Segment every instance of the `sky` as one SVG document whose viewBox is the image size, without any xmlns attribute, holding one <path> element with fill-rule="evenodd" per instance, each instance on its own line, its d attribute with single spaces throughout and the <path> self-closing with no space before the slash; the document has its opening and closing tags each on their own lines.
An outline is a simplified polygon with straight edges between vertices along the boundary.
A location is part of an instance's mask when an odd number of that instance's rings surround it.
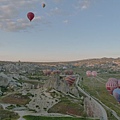
<svg viewBox="0 0 120 120">
<path fill-rule="evenodd" d="M 120 0 L 0 0 L 0 61 L 21 61 L 44 62 L 51 62 L 66 61 L 70 61 L 86 59 L 107 57 L 111 57 L 115 58 L 120 57 Z M 27 12 L 33 12 L 35 16 L 30 23 L 29 19 L 27 17 Z M 43 9 L 42 5 L 44 2 L 46 6 Z"/>
</svg>

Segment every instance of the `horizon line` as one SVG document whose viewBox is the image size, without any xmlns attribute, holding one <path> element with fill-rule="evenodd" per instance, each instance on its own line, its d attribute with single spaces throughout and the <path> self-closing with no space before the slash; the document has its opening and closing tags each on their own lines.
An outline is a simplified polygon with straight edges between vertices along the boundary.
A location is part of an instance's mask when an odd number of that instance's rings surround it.
<svg viewBox="0 0 120 120">
<path fill-rule="evenodd" d="M 104 59 L 104 58 L 108 59 L 112 58 L 110 59 L 119 59 L 120 57 L 101 57 L 99 58 L 86 58 L 77 60 L 73 60 L 59 61 L 26 61 L 22 60 L 24 61 L 20 60 L 16 61 L 12 60 L 0 60 L 0 62 L 22 62 L 25 63 L 23 62 L 27 63 L 25 62 L 30 63 L 57 63 L 62 62 L 60 63 L 73 62 L 77 62 L 85 60 L 99 59 Z"/>
</svg>

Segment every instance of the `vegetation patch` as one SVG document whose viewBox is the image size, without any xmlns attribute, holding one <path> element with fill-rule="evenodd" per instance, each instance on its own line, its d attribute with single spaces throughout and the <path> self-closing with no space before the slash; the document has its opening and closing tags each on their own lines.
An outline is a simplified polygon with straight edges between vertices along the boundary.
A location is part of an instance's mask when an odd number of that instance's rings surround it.
<svg viewBox="0 0 120 120">
<path fill-rule="evenodd" d="M 49 113 L 59 113 L 66 114 L 75 115 L 82 116 L 84 111 L 84 107 L 79 103 L 81 102 L 73 102 L 70 100 L 65 98 L 61 98 L 63 99 L 58 103 L 53 106 L 53 107 L 48 110 Z"/>
<path fill-rule="evenodd" d="M 0 120 L 17 120 L 19 117 L 20 116 L 16 113 L 6 110 L 4 110 L 0 109 Z"/>
<path fill-rule="evenodd" d="M 3 98 L 2 97 L 2 102 L 7 103 L 14 104 L 23 105 L 27 105 L 25 104 L 29 103 L 30 99 L 27 95 L 23 95 L 19 93 L 17 94 L 12 94 L 7 96 Z"/>
<path fill-rule="evenodd" d="M 8 110 L 12 109 L 16 107 L 15 105 L 11 105 L 5 108 L 9 109 Z"/>
<path fill-rule="evenodd" d="M 32 116 L 28 115 L 30 116 L 25 116 L 23 117 L 27 120 L 92 120 L 92 119 L 85 118 L 75 117 L 52 117 L 38 116 Z M 95 119 L 93 120 L 98 120 L 99 119 Z"/>
<path fill-rule="evenodd" d="M 39 84 L 39 85 L 41 88 L 44 84 L 39 81 L 33 80 L 34 81 L 28 80 L 18 80 L 19 83 L 29 83 L 36 86 Z"/>
</svg>

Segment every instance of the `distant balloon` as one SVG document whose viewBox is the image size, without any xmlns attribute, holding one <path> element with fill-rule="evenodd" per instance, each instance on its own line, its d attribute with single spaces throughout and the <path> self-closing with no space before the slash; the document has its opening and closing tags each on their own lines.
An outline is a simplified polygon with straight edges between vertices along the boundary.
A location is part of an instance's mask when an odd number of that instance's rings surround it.
<svg viewBox="0 0 120 120">
<path fill-rule="evenodd" d="M 120 103 L 120 89 L 118 88 L 117 88 L 113 90 L 113 95 L 114 97 L 117 101 L 118 102 Z"/>
<path fill-rule="evenodd" d="M 44 2 L 42 5 L 43 8 L 46 6 Z"/>
<path fill-rule="evenodd" d="M 93 77 L 96 77 L 97 76 L 97 72 L 96 71 L 92 71 L 92 73 L 91 73 Z"/>
<path fill-rule="evenodd" d="M 117 82 L 111 79 L 112 80 L 108 80 L 106 84 L 106 88 L 109 93 L 112 94 L 113 94 L 113 90 L 117 88 L 118 86 Z"/>
<path fill-rule="evenodd" d="M 92 74 L 92 72 L 90 71 L 86 71 L 86 74 L 89 78 Z"/>
<path fill-rule="evenodd" d="M 53 74 L 60 74 L 60 70 L 53 70 Z"/>
<path fill-rule="evenodd" d="M 68 70 L 66 70 L 63 72 L 67 75 L 68 74 Z"/>
<path fill-rule="evenodd" d="M 32 21 L 32 20 L 34 17 L 34 13 L 30 12 L 26 14 L 28 15 L 27 16 L 30 21 Z"/>
<path fill-rule="evenodd" d="M 73 70 L 66 70 L 63 72 L 67 75 L 72 75 L 73 74 Z"/>
<path fill-rule="evenodd" d="M 67 84 L 71 85 L 75 82 L 76 78 L 74 76 L 70 75 L 71 76 L 68 76 L 64 79 L 69 83 Z"/>
<path fill-rule="evenodd" d="M 73 70 L 69 70 L 69 75 L 72 75 L 73 74 Z"/>
<path fill-rule="evenodd" d="M 50 75 L 51 74 L 51 70 L 46 69 L 48 70 L 43 70 L 44 75 Z"/>
</svg>

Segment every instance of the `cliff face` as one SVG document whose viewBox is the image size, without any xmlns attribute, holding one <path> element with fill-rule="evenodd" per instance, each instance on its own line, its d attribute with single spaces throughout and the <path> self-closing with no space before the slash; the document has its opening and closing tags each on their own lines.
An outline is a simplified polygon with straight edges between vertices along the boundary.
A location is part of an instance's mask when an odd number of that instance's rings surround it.
<svg viewBox="0 0 120 120">
<path fill-rule="evenodd" d="M 71 94 L 77 97 L 79 97 L 79 93 L 74 84 L 70 86 L 69 85 L 67 81 L 63 79 L 60 79 L 58 75 L 57 77 L 52 77 L 48 80 L 46 82 L 44 86 L 44 87 L 50 89 L 48 88 L 52 88 L 65 94 Z"/>
<path fill-rule="evenodd" d="M 11 74 L 12 75 L 8 74 L 7 75 L 1 72 L 0 75 L 0 87 L 6 87 L 14 89 L 14 90 L 19 89 L 17 88 L 21 86 L 21 82 L 20 84 L 17 80 L 14 80 L 18 78 L 17 77 Z M 14 76 L 15 79 L 13 79 Z"/>
<path fill-rule="evenodd" d="M 97 104 L 94 104 L 96 103 L 89 98 L 87 96 L 84 101 L 84 108 L 87 113 L 88 116 L 91 117 L 96 117 L 101 118 L 102 112 L 100 108 Z"/>
<path fill-rule="evenodd" d="M 0 75 L 0 86 L 6 87 L 7 85 L 8 87 L 9 81 L 9 80 L 7 76 L 8 75 L 6 75 L 2 73 Z"/>
</svg>

